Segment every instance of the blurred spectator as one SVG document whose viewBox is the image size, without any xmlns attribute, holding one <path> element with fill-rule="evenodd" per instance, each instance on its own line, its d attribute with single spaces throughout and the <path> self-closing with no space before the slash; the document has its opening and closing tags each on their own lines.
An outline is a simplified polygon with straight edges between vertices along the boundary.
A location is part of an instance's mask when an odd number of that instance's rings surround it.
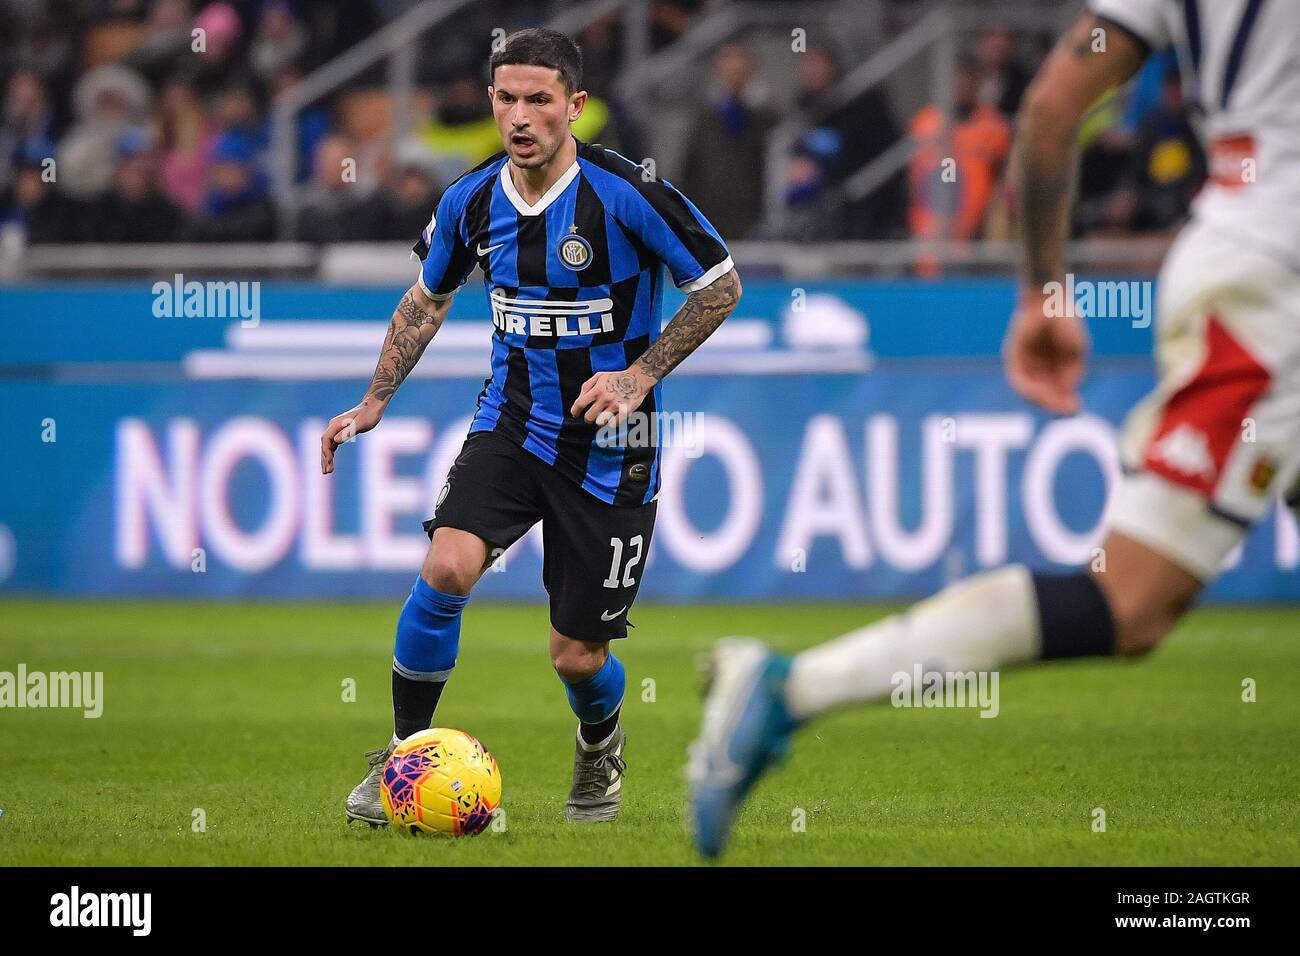
<svg viewBox="0 0 1300 956">
<path fill-rule="evenodd" d="M 263 81 L 268 81 L 282 70 L 296 62 L 307 47 L 307 35 L 303 26 L 294 16 L 287 2 L 283 0 L 271 0 L 263 7 L 257 32 L 249 51 L 249 59 L 252 69 Z"/>
<path fill-rule="evenodd" d="M 113 190 L 97 203 L 90 213 L 90 232 L 96 242 L 159 242 L 173 240 L 180 222 L 180 212 L 163 194 L 158 185 L 158 163 L 147 130 L 131 130 L 122 135 L 118 151 L 121 161 L 114 176 Z"/>
<path fill-rule="evenodd" d="M 952 130 L 945 129 L 942 107 L 931 103 L 913 117 L 909 133 L 917 148 L 909 164 L 910 198 L 909 223 L 914 238 L 933 239 L 945 237 L 959 239 L 975 239 L 981 234 L 987 211 L 1007 159 L 1011 143 L 1011 125 L 995 105 L 979 102 L 979 67 L 967 59 L 957 67 Z"/>
<path fill-rule="evenodd" d="M 383 240 L 403 240 L 414 241 L 428 223 L 435 209 L 441 193 L 436 162 L 430 154 L 417 144 L 409 143 L 399 147 L 393 171 L 386 181 L 380 197 L 380 207 L 373 238 Z"/>
<path fill-rule="evenodd" d="M 1206 158 L 1188 116 L 1180 76 L 1175 65 L 1165 72 L 1162 98 L 1141 123 L 1125 182 L 1103 205 L 1100 227 L 1107 232 L 1125 231 L 1130 232 L 1163 231 L 1173 228 L 1186 216 L 1192 200 L 1207 176 Z"/>
<path fill-rule="evenodd" d="M 977 56 L 982 78 L 982 88 L 979 95 L 980 102 L 994 104 L 1008 120 L 1016 115 L 1022 97 L 1031 79 L 1030 71 L 1019 61 L 1016 51 L 1014 34 L 1009 30 L 1002 27 L 985 33 L 979 43 Z"/>
<path fill-rule="evenodd" d="M 111 185 L 116 163 L 116 148 L 120 135 L 128 128 L 147 122 L 151 95 L 148 85 L 136 72 L 120 64 L 110 64 L 93 69 L 78 82 L 73 94 L 75 122 L 59 144 L 57 154 L 59 188 L 76 199 L 92 199 L 103 195 Z"/>
<path fill-rule="evenodd" d="M 216 112 L 218 122 L 223 133 L 239 140 L 260 160 L 269 143 L 269 127 L 262 111 L 260 92 L 255 88 L 251 80 L 239 80 L 222 90 L 218 99 Z"/>
<path fill-rule="evenodd" d="M 605 128 L 599 134 L 599 141 L 629 157 L 645 157 L 648 151 L 643 133 L 634 116 L 615 95 L 617 78 L 623 55 L 621 44 L 623 33 L 618 16 L 612 14 L 591 22 L 579 35 L 578 42 L 583 54 L 584 85 L 591 96 L 595 97 L 608 107 L 608 120 Z"/>
<path fill-rule="evenodd" d="M 842 191 L 832 172 L 840 146 L 838 138 L 830 129 L 820 128 L 808 131 L 801 137 L 786 161 L 784 180 L 785 190 L 783 208 L 776 219 L 765 219 L 752 234 L 752 238 L 800 242 L 830 241 L 843 237 L 847 232 L 845 220 L 848 210 Z"/>
<path fill-rule="evenodd" d="M 204 215 L 188 223 L 181 231 L 181 239 L 192 242 L 237 242 L 268 241 L 274 237 L 275 227 L 274 209 L 267 195 L 267 183 L 257 166 L 257 156 L 248 139 L 235 132 L 227 132 L 217 141 L 209 173 L 209 185 L 205 201 Z"/>
<path fill-rule="evenodd" d="M 451 175 L 458 175 L 501 149 L 501 142 L 491 112 L 491 106 L 484 85 L 476 76 L 467 74 L 457 78 L 442 88 L 436 98 L 435 115 L 420 131 L 421 138 L 432 151 L 447 158 L 446 172 Z"/>
<path fill-rule="evenodd" d="M 1077 199 L 1075 219 L 1084 228 L 1093 228 L 1101 218 L 1096 208 L 1105 204 L 1112 193 L 1120 187 L 1130 165 L 1139 119 L 1130 126 L 1125 118 L 1126 110 L 1124 99 L 1116 89 L 1103 96 L 1085 115 L 1078 134 L 1080 158 L 1076 189 Z"/>
<path fill-rule="evenodd" d="M 198 66 L 193 81 L 202 96 L 212 95 L 243 78 L 246 73 L 241 42 L 244 32 L 243 23 L 234 7 L 230 3 L 214 2 L 204 7 L 195 19 L 194 28 L 201 31 L 200 37 L 202 45 L 197 55 Z"/>
<path fill-rule="evenodd" d="M 694 196 L 723 238 L 741 238 L 748 234 L 762 214 L 767 135 L 775 120 L 753 78 L 754 68 L 752 55 L 745 46 L 735 43 L 722 47 L 716 58 L 717 90 L 710 103 L 696 110 L 690 122 L 691 138 L 684 157 L 681 186 L 688 195 Z"/>
<path fill-rule="evenodd" d="M 588 91 L 602 97 L 610 97 L 617 79 L 622 56 L 621 41 L 623 35 L 618 17 L 612 14 L 593 21 L 585 27 L 577 38 L 583 57 L 583 84 Z"/>
<path fill-rule="evenodd" d="M 840 88 L 843 71 L 838 55 L 827 46 L 811 45 L 799 59 L 797 106 L 813 128 L 827 131 L 822 141 L 824 172 L 831 181 L 839 183 L 865 166 L 903 137 L 885 94 L 878 87 L 844 100 Z M 846 220 L 847 234 L 829 235 L 825 238 L 883 239 L 895 237 L 904 227 L 905 209 L 905 182 L 900 173 L 863 200 L 852 203 Z"/>
<path fill-rule="evenodd" d="M 173 79 L 163 90 L 160 109 L 155 121 L 155 140 L 162 154 L 160 176 L 163 190 L 171 201 L 187 213 L 196 213 L 201 210 L 206 190 L 208 171 L 219 133 L 216 121 L 207 114 L 195 90 L 181 79 Z"/>
<path fill-rule="evenodd" d="M 719 5 L 719 0 L 651 0 L 651 44 L 653 49 L 657 49 L 680 38 L 689 28 L 693 19 L 701 13 L 706 7 Z"/>
<path fill-rule="evenodd" d="M 440 166 L 443 178 L 452 178 L 503 149 L 485 86 L 477 75 L 468 74 L 458 77 L 443 88 L 437 98 L 436 116 L 418 130 L 418 135 L 427 148 L 447 161 Z M 572 125 L 572 131 L 578 139 L 587 142 L 597 142 L 609 121 L 609 107 L 601 98 L 589 94 L 582 115 Z"/>
<path fill-rule="evenodd" d="M 80 205 L 61 194 L 48 179 L 42 156 L 24 155 L 18 158 L 12 192 L 12 202 L 5 219 L 24 230 L 28 243 L 62 243 L 78 241 L 83 238 L 84 215 Z"/>
<path fill-rule="evenodd" d="M 1075 222 L 1078 231 L 1085 233 L 1100 230 L 1114 231 L 1130 227 L 1135 217 L 1134 174 L 1139 136 L 1146 118 L 1159 110 L 1166 95 L 1166 83 L 1177 81 L 1177 58 L 1171 50 L 1149 58 L 1124 94 L 1113 93 L 1091 108 L 1081 127 L 1079 138 L 1081 154 Z M 1181 102 L 1181 91 L 1170 91 Z"/>
<path fill-rule="evenodd" d="M 189 54 L 193 40 L 190 30 L 191 9 L 188 0 L 154 0 L 150 7 L 143 37 L 123 62 L 139 71 L 156 85 L 172 74 L 181 58 Z"/>
<path fill-rule="evenodd" d="M 58 87 L 60 79 L 72 60 L 72 34 L 58 28 L 51 13 L 38 8 L 28 12 L 25 18 L 20 18 L 18 37 L 11 61 L 17 70 L 30 70 L 42 78 L 46 83 Z M 58 88 L 55 92 L 67 92 Z"/>
<path fill-rule="evenodd" d="M 45 85 L 38 74 L 31 70 L 19 70 L 11 76 L 7 85 L 3 108 L 3 116 L 0 120 L 0 192 L 11 183 L 14 165 L 20 155 L 37 152 L 45 156 L 53 156 L 53 113 Z"/>
<path fill-rule="evenodd" d="M 313 104 L 300 109 L 297 115 L 297 140 L 298 156 L 294 181 L 301 182 L 311 178 L 315 154 L 321 142 L 331 129 L 332 122 L 329 110 L 318 104 Z M 295 87 L 302 79 L 302 69 L 293 62 L 286 64 L 269 78 L 269 91 L 273 99 Z"/>
<path fill-rule="evenodd" d="M 375 201 L 360 194 L 357 188 L 355 169 L 355 148 L 345 137 L 330 134 L 321 144 L 317 153 L 315 173 L 297 222 L 296 237 L 300 241 L 321 243 L 368 240 L 375 234 L 379 210 Z M 425 223 L 433 212 L 430 208 L 426 214 Z"/>
</svg>

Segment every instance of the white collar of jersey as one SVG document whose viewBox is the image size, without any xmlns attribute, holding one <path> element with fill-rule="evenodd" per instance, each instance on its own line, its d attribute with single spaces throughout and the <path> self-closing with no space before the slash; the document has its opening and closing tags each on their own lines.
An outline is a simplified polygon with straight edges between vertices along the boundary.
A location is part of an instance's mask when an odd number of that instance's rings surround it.
<svg viewBox="0 0 1300 956">
<path fill-rule="evenodd" d="M 579 165 L 576 159 L 573 163 L 534 205 L 528 205 L 516 189 L 509 171 L 510 163 L 508 159 L 501 169 L 500 178 L 503 190 L 506 196 L 519 213 L 526 216 L 534 216 L 540 214 L 562 193 L 578 174 Z"/>
</svg>

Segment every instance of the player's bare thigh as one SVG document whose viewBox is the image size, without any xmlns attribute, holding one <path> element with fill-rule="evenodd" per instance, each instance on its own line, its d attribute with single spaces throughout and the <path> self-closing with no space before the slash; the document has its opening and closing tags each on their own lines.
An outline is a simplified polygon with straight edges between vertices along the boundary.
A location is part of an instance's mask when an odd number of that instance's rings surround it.
<svg viewBox="0 0 1300 956">
<path fill-rule="evenodd" d="M 1104 541 L 1105 570 L 1092 573 L 1105 594 L 1115 622 L 1117 651 L 1124 656 L 1140 655 L 1153 649 L 1190 606 L 1202 587 L 1202 582 L 1172 561 L 1137 541 L 1113 530 Z"/>
<path fill-rule="evenodd" d="M 489 565 L 489 546 L 483 539 L 467 531 L 448 527 L 438 527 L 434 532 L 421 571 L 425 583 L 436 590 L 455 595 L 468 595 L 476 582 Z"/>
</svg>

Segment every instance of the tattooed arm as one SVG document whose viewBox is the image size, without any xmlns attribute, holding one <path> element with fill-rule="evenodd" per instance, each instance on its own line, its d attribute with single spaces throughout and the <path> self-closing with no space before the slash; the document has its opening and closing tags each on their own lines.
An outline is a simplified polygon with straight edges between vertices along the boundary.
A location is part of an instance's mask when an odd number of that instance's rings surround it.
<svg viewBox="0 0 1300 956">
<path fill-rule="evenodd" d="M 1088 341 L 1086 328 L 1071 308 L 1066 315 L 1049 315 L 1044 304 L 1049 301 L 1048 284 L 1065 279 L 1064 247 L 1068 236 L 1076 175 L 1078 126 L 1089 107 L 1108 90 L 1131 79 L 1149 52 L 1143 41 L 1116 24 L 1094 15 L 1083 14 L 1047 59 L 1027 92 L 1019 113 L 1013 157 L 1013 174 L 1017 191 L 1021 254 L 1019 303 L 1004 344 L 1004 366 L 1009 383 L 1019 394 L 1054 413 L 1074 413 L 1081 407 L 1077 389 L 1084 375 Z"/>
<path fill-rule="evenodd" d="M 438 301 L 430 299 L 418 283 L 405 293 L 393 314 L 372 380 L 361 403 L 331 420 L 324 431 L 321 441 L 321 472 L 327 475 L 333 472 L 333 457 L 337 447 L 356 435 L 370 430 L 378 424 L 392 396 L 418 362 L 425 349 L 440 327 L 450 306 L 451 298 Z"/>
<path fill-rule="evenodd" d="M 1123 29 L 1095 15 L 1082 15 L 1048 58 L 1026 94 L 1019 116 L 1014 152 L 1018 173 L 1018 213 L 1021 223 L 1022 281 L 1037 287 L 1062 277 L 1064 270 L 1063 253 L 1073 201 L 1077 161 L 1077 129 L 1088 108 L 1110 89 L 1129 80 L 1142 64 L 1149 52 L 1141 41 Z"/>
<path fill-rule="evenodd" d="M 651 389 L 710 336 L 734 309 L 740 297 L 741 285 L 734 268 L 705 287 L 688 294 L 686 301 L 663 330 L 658 339 L 626 370 L 619 372 L 600 372 L 588 379 L 571 410 L 572 415 L 604 426 L 612 416 L 624 417 L 637 409 Z"/>
</svg>

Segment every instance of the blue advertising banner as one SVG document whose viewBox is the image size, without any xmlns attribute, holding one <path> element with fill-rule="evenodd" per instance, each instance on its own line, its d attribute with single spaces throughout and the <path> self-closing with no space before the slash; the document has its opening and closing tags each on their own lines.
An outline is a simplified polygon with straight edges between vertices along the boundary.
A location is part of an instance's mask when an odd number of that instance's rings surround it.
<svg viewBox="0 0 1300 956">
<path fill-rule="evenodd" d="M 1111 362 L 1095 369 L 1084 392 L 1086 413 L 1063 420 L 1036 415 L 1010 393 L 994 363 L 947 364 L 897 361 L 862 374 L 683 375 L 666 383 L 664 488 L 642 593 L 653 600 L 852 600 L 922 595 L 962 575 L 1011 561 L 1048 566 L 1086 563 L 1098 538 L 1106 487 L 1116 477 L 1115 430 L 1125 411 L 1151 385 L 1148 371 Z M 452 377 L 409 380 L 378 429 L 341 448 L 333 477 L 319 474 L 319 434 L 327 418 L 354 404 L 364 383 L 355 380 L 118 382 L 4 381 L 0 402 L 18 421 L 7 430 L 9 466 L 0 471 L 0 585 L 3 592 L 219 598 L 396 598 L 410 584 L 427 545 L 419 524 L 430 512 L 464 435 L 481 378 Z M 1210 596 L 1230 600 L 1300 599 L 1300 539 L 1292 517 L 1280 508 L 1256 530 Z M 482 597 L 529 599 L 540 596 L 540 534 L 525 537 L 479 586 Z"/>
</svg>

